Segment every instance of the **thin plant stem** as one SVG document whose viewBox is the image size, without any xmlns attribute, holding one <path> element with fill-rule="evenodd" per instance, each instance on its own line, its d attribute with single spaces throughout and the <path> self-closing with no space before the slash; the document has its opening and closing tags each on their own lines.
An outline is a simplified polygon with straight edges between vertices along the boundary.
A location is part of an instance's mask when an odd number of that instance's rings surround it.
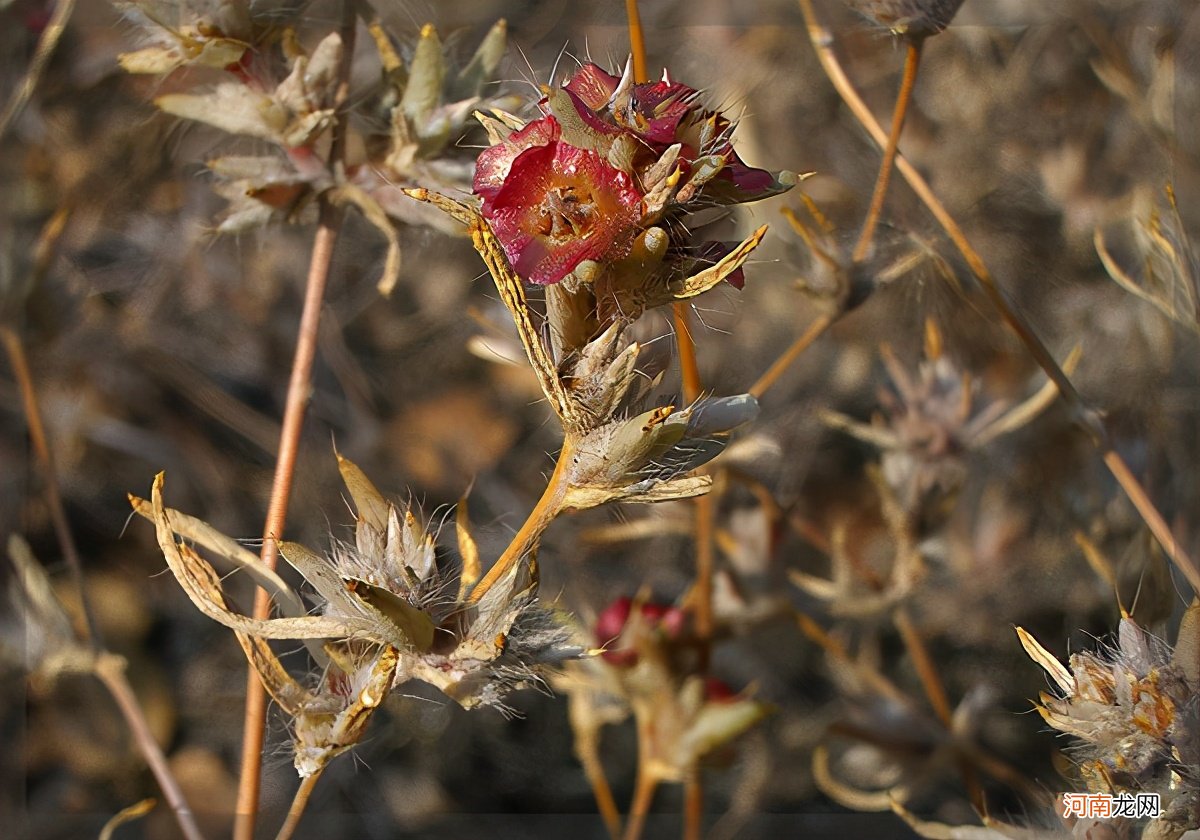
<svg viewBox="0 0 1200 840">
<path fill-rule="evenodd" d="M 106 687 L 116 703 L 129 728 L 140 751 L 147 762 L 186 840 L 204 840 L 193 814 L 176 780 L 169 769 L 166 758 L 152 733 L 136 697 L 125 675 L 125 662 L 123 658 L 107 652 L 101 652 L 97 657 L 93 669 L 96 676 Z"/>
<path fill-rule="evenodd" d="M 759 399 L 770 389 L 787 370 L 837 319 L 837 314 L 826 312 L 810 323 L 806 329 L 772 364 L 749 389 L 748 393 Z"/>
<path fill-rule="evenodd" d="M 576 750 L 586 776 L 592 789 L 596 804 L 611 840 L 619 840 L 621 833 L 621 816 L 599 755 L 597 738 L 591 737 L 584 739 L 577 739 Z"/>
<path fill-rule="evenodd" d="M 84 619 L 84 640 L 95 648 L 99 645 L 98 631 L 86 591 L 81 559 L 66 516 L 52 452 L 49 446 L 38 399 L 22 338 L 16 330 L 8 326 L 0 326 L 0 337 L 9 358 L 21 398 L 32 448 L 39 463 L 45 484 L 45 494 L 55 535 L 79 595 Z"/>
<path fill-rule="evenodd" d="M 707 639 L 712 633 L 712 612 L 711 597 L 713 570 L 713 515 L 711 498 L 706 495 L 694 499 L 695 519 L 694 537 L 697 567 L 695 593 L 696 632 L 701 639 Z M 684 398 L 690 403 L 698 400 L 703 390 L 694 340 L 690 328 L 687 302 L 675 302 L 672 307 L 673 320 L 680 363 Z M 625 0 L 635 81 L 644 83 L 648 78 L 644 32 L 639 18 L 638 0 Z"/>
<path fill-rule="evenodd" d="M 657 779 L 645 771 L 644 761 L 639 760 L 639 767 L 635 784 L 634 796 L 624 833 L 623 840 L 640 840 L 644 827 L 658 784 Z M 643 743 L 646 733 L 639 733 L 639 745 Z"/>
<path fill-rule="evenodd" d="M 648 73 L 644 35 L 644 31 L 641 24 L 638 0 L 626 0 L 625 4 L 635 82 L 648 82 Z"/>
<path fill-rule="evenodd" d="M 898 148 L 899 139 L 904 125 L 918 71 L 924 39 L 909 40 L 902 80 L 894 108 L 891 131 L 887 139 L 883 157 L 862 231 L 852 253 L 852 262 L 856 264 L 862 262 L 868 252 L 881 214 Z"/>
<path fill-rule="evenodd" d="M 694 604 L 697 636 L 705 642 L 700 651 L 702 669 L 707 669 L 710 651 L 707 642 L 712 638 L 713 626 L 712 594 L 713 588 L 715 511 L 713 497 L 708 493 L 693 499 L 694 517 L 694 534 L 696 565 L 695 600 Z"/>
<path fill-rule="evenodd" d="M 263 535 L 262 562 L 273 570 L 277 562 L 278 546 L 277 541 L 284 528 L 318 337 L 320 311 L 340 223 L 340 211 L 326 203 L 321 210 L 322 220 L 315 237 L 298 337 L 286 400 L 277 462 Z M 241 763 L 234 837 L 238 840 L 252 840 L 259 799 L 262 752 L 267 702 L 265 689 L 255 670 L 251 667 L 248 674 Z M 256 590 L 253 617 L 260 620 L 268 618 L 271 610 L 270 594 L 261 588 Z"/>
<path fill-rule="evenodd" d="M 906 607 L 900 606 L 895 611 L 893 619 L 916 669 L 924 691 L 936 715 L 947 731 L 953 731 L 953 711 L 944 685 L 939 675 L 933 658 L 930 652 Z M 957 762 L 971 801 L 980 813 L 984 813 L 984 797 L 977 773 L 965 756 L 960 758 Z"/>
<path fill-rule="evenodd" d="M 685 784 L 685 799 L 683 840 L 701 840 L 703 832 L 704 792 L 699 769 L 696 769 L 694 778 L 690 778 Z"/>
<path fill-rule="evenodd" d="M 56 3 L 50 19 L 40 36 L 37 47 L 29 67 L 20 83 L 13 91 L 4 109 L 0 114 L 0 139 L 4 136 L 20 114 L 32 96 L 50 59 L 65 31 L 67 23 L 74 9 L 77 0 L 60 0 Z"/>
<path fill-rule="evenodd" d="M 568 476 L 569 468 L 574 457 L 574 445 L 568 436 L 558 456 L 553 472 L 542 495 L 501 556 L 472 590 L 468 598 L 470 603 L 477 603 L 491 587 L 504 577 L 513 566 L 527 556 L 536 546 L 546 528 L 562 511 L 565 498 L 570 486 Z"/>
<path fill-rule="evenodd" d="M 303 778 L 294 796 L 285 821 L 276 836 L 276 840 L 290 840 L 294 833 L 306 809 L 312 793 L 321 774 L 322 770 L 317 770 L 313 774 Z"/>
<path fill-rule="evenodd" d="M 680 363 L 684 397 L 690 402 L 698 399 L 703 390 L 702 381 L 699 372 L 695 341 L 691 331 L 688 304 L 684 302 L 674 302 L 672 306 L 672 314 Z"/>
<path fill-rule="evenodd" d="M 263 533 L 261 561 L 271 569 L 276 566 L 279 539 L 284 529 L 304 418 L 310 392 L 311 376 L 319 335 L 320 315 L 343 213 L 333 203 L 322 197 L 317 231 L 314 240 L 297 340 L 287 392 L 276 465 Z M 259 802 L 267 697 L 265 689 L 254 668 L 249 667 L 243 726 L 243 740 L 234 832 L 234 840 L 252 840 Z M 344 0 L 340 30 L 343 52 L 334 104 L 339 112 L 347 97 L 354 50 L 356 19 L 354 2 Z M 331 168 L 339 169 L 344 155 L 345 137 L 344 121 L 340 118 L 334 125 L 330 156 Z M 253 613 L 254 618 L 261 620 L 269 617 L 271 609 L 270 595 L 260 587 L 256 592 Z"/>
<path fill-rule="evenodd" d="M 953 713 L 943 684 L 937 673 L 935 664 L 907 609 L 902 606 L 897 608 L 894 615 L 894 622 L 916 669 L 926 695 L 935 713 L 943 725 L 947 727 L 951 726 Z"/>
<path fill-rule="evenodd" d="M 917 170 L 898 152 L 894 165 L 948 235 L 1004 322 L 1017 336 L 1038 365 L 1054 383 L 1076 420 L 1085 430 L 1101 454 L 1103 461 L 1167 554 L 1195 591 L 1200 593 L 1200 570 L 1174 536 L 1168 524 L 1115 447 L 1097 412 L 1087 404 L 1029 324 L 1008 302 L 980 255 L 975 251 L 961 229 Z M 887 136 L 861 98 L 846 75 L 832 48 L 832 35 L 816 16 L 811 0 L 798 0 L 808 25 L 809 36 L 825 72 L 855 117 L 881 147 L 886 146 Z"/>
</svg>

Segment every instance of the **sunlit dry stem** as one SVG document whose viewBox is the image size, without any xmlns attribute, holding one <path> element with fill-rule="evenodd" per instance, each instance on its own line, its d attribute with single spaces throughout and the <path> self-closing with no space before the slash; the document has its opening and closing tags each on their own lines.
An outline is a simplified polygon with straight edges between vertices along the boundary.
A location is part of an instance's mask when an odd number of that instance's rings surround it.
<svg viewBox="0 0 1200 840">
<path fill-rule="evenodd" d="M 311 375 L 319 334 L 320 314 L 343 212 L 322 197 L 318 228 L 314 238 L 297 341 L 287 393 L 276 466 L 263 533 L 262 562 L 273 570 L 276 564 L 279 538 L 283 533 L 304 417 L 311 390 Z M 252 840 L 259 801 L 261 769 L 267 698 L 265 689 L 254 668 L 248 670 L 240 775 L 234 831 L 234 840 Z M 333 104 L 339 112 L 348 95 L 356 26 L 355 3 L 345 0 L 342 5 L 340 33 L 344 50 L 339 72 L 339 84 Z M 333 168 L 339 169 L 344 152 L 345 136 L 343 121 L 339 118 L 334 126 L 330 160 Z M 269 594 L 260 588 L 256 590 L 253 617 L 260 620 L 268 618 L 272 609 Z"/>
<path fill-rule="evenodd" d="M 909 41 L 903 75 L 894 109 L 891 130 L 887 140 L 882 161 L 862 231 L 852 253 L 852 262 L 857 264 L 863 261 L 867 254 L 877 226 L 886 196 L 901 134 L 917 76 L 924 38 Z"/>
<path fill-rule="evenodd" d="M 908 611 L 903 605 L 895 610 L 894 621 L 920 679 L 924 691 L 936 715 L 947 731 L 953 731 L 953 712 L 943 682 L 938 674 L 934 660 Z M 984 802 L 983 792 L 979 782 L 978 775 L 965 757 L 960 757 L 957 763 L 972 803 L 982 814 Z"/>
<path fill-rule="evenodd" d="M 563 510 L 563 504 L 569 489 L 569 470 L 574 454 L 574 445 L 569 435 L 565 440 L 546 488 L 531 512 L 500 557 L 472 590 L 468 599 L 469 603 L 477 603 L 490 588 L 503 578 L 512 567 L 523 560 L 536 546 L 542 534 L 550 524 Z"/>
<path fill-rule="evenodd" d="M 1018 337 L 1039 366 L 1054 383 L 1076 419 L 1102 454 L 1103 461 L 1173 562 L 1196 592 L 1200 592 L 1200 571 L 1174 536 L 1163 517 L 1113 445 L 1096 411 L 1088 406 L 1045 346 L 1022 317 L 1008 303 L 981 257 L 970 244 L 963 232 L 920 174 L 902 155 L 897 154 L 895 166 L 946 232 L 1005 323 Z M 797 0 L 806 19 L 810 39 L 826 74 L 851 111 L 880 147 L 885 147 L 887 136 L 850 82 L 832 49 L 832 35 L 816 16 L 811 0 Z"/>
<path fill-rule="evenodd" d="M 621 816 L 599 755 L 597 738 L 589 738 L 582 742 L 577 741 L 576 750 L 586 776 L 592 789 L 596 804 L 611 840 L 619 840 L 621 835 Z"/>
<path fill-rule="evenodd" d="M 46 499 L 55 535 L 79 595 L 85 623 L 85 641 L 94 646 L 99 643 L 96 626 L 85 587 L 81 560 L 65 512 L 53 457 L 48 441 L 35 388 L 21 336 L 12 328 L 0 325 L 0 339 L 8 355 L 21 398 L 31 444 L 43 476 Z"/>
<path fill-rule="evenodd" d="M 276 840 L 290 840 L 294 833 L 307 807 L 310 798 L 322 771 L 319 770 L 302 779 L 296 792 L 284 823 L 276 836 Z"/>
<path fill-rule="evenodd" d="M 835 321 L 837 316 L 833 313 L 826 313 L 817 317 L 805 330 L 772 364 L 748 390 L 750 394 L 759 399 L 770 389 L 787 370 Z"/>
<path fill-rule="evenodd" d="M 684 840 L 701 840 L 703 833 L 704 791 L 699 769 L 697 768 L 694 773 L 695 777 L 690 779 L 685 783 L 684 826 L 683 836 Z"/>
<path fill-rule="evenodd" d="M 633 65 L 634 81 L 640 83 L 648 81 L 648 74 L 644 36 L 644 32 L 641 24 L 638 0 L 626 0 L 625 4 Z"/>
<path fill-rule="evenodd" d="M 94 667 L 94 673 L 111 694 L 127 724 L 141 753 L 146 760 L 175 817 L 183 836 L 188 840 L 204 840 L 193 814 L 177 782 L 171 772 L 161 748 L 156 741 L 145 718 L 140 705 L 125 675 L 125 662 L 121 657 L 105 652 L 98 654 Z"/>
</svg>

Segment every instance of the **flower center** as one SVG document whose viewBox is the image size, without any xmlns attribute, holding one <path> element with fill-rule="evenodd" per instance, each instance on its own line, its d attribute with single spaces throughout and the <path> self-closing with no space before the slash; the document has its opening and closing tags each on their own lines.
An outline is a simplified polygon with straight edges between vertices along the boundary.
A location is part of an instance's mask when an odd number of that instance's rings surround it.
<svg viewBox="0 0 1200 840">
<path fill-rule="evenodd" d="M 537 234 L 551 239 L 584 238 L 590 234 L 597 211 L 593 195 L 588 190 L 570 185 L 551 189 L 544 198 L 535 224 Z"/>
</svg>

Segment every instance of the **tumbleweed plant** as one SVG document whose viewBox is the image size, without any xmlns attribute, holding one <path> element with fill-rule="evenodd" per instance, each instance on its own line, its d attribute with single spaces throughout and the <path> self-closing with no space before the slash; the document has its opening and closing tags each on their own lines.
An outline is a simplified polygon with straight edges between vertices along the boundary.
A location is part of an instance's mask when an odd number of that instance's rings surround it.
<svg viewBox="0 0 1200 840">
<path fill-rule="evenodd" d="M 804 0 L 788 3 L 387 4 L 347 0 L 0 0 L 0 344 L 0 518 L 6 549 L 0 660 L 15 675 L 0 693 L 9 754 L 0 809 L 24 837 L 681 837 L 1186 838 L 1200 832 L 1200 574 L 1197 570 L 1198 206 L 1196 8 L 1176 1 Z"/>
</svg>

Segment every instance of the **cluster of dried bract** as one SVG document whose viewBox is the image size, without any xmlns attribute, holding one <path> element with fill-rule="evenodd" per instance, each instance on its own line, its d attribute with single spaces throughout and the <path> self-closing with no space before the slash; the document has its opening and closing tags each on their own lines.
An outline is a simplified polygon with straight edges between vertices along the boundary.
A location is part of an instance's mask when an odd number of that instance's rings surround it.
<svg viewBox="0 0 1200 840">
<path fill-rule="evenodd" d="M 411 512 L 388 502 L 354 464 L 339 458 L 342 475 L 357 511 L 354 544 L 335 543 L 327 554 L 319 554 L 295 543 L 280 543 L 280 555 L 301 574 L 314 592 L 315 611 L 306 608 L 305 599 L 239 544 L 196 519 L 163 506 L 161 475 L 155 482 L 151 502 L 132 497 L 135 510 L 155 522 L 160 546 L 171 570 L 199 610 L 235 631 L 251 663 L 282 710 L 292 719 L 296 768 L 308 777 L 360 739 L 371 716 L 392 688 L 415 678 L 430 683 L 467 708 L 484 705 L 501 707 L 508 691 L 540 681 L 539 668 L 579 655 L 583 650 L 570 642 L 570 630 L 550 611 L 536 604 L 536 570 L 531 557 L 511 567 L 505 577 L 484 594 L 473 597 L 479 570 L 471 536 L 460 518 L 460 549 L 470 560 L 456 576 L 439 569 L 432 538 Z M 282 616 L 259 621 L 231 608 L 223 594 L 218 573 L 189 543 L 193 543 L 247 571 L 271 592 Z M 320 668 L 316 687 L 307 688 L 291 677 L 266 642 L 270 639 L 303 640 Z"/>
</svg>

